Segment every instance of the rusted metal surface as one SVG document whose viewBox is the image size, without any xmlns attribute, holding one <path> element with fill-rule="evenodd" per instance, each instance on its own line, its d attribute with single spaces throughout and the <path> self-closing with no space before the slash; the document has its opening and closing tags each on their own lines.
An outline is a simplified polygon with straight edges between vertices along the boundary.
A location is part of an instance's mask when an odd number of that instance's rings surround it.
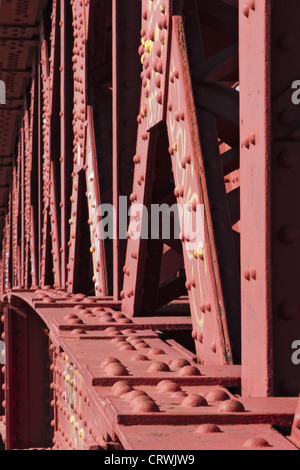
<svg viewBox="0 0 300 470">
<path fill-rule="evenodd" d="M 299 450 L 299 358 L 291 359 L 299 328 L 298 249 L 298 115 L 291 100 L 290 85 L 299 75 L 297 55 L 299 6 L 297 2 L 215 0 L 117 0 L 25 2 L 22 10 L 17 0 L 0 2 L 0 79 L 7 81 L 7 106 L 0 104 L 0 207 L 2 247 L 0 261 L 1 341 L 5 341 L 5 362 L 0 373 L 0 431 L 7 449 L 102 450 L 196 450 L 211 449 L 258 450 Z M 174 206 L 180 216 L 187 205 L 193 214 L 198 203 L 204 205 L 204 239 L 190 252 L 190 234 L 180 219 L 180 236 L 134 237 L 146 220 L 136 204 Z M 115 206 L 114 239 L 101 237 L 107 228 L 102 204 Z"/>
</svg>

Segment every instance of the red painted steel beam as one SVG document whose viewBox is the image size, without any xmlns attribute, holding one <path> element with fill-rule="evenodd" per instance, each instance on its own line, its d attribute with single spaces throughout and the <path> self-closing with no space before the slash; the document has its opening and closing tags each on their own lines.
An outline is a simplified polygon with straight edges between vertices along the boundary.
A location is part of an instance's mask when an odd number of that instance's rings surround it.
<svg viewBox="0 0 300 470">
<path fill-rule="evenodd" d="M 60 12 L 60 1 L 58 0 L 53 2 L 51 17 L 44 20 L 41 38 L 41 50 L 43 109 L 43 184 L 43 215 L 41 269 L 41 285 L 53 284 L 56 288 L 61 288 L 61 272 L 59 248 L 60 244 L 59 237 L 59 228 L 57 192 L 57 187 L 60 181 L 57 181 L 57 175 L 60 149 L 57 143 L 59 128 L 59 107 L 60 103 L 59 86 L 59 73 L 60 59 L 59 55 L 60 45 L 60 28 L 59 24 Z M 51 28 L 51 36 L 47 37 L 48 32 L 47 28 Z M 50 22 L 49 26 L 46 21 Z"/>
<path fill-rule="evenodd" d="M 132 193 L 130 199 L 132 204 L 141 204 L 150 209 L 154 181 L 155 159 L 159 130 L 157 126 L 165 117 L 165 103 L 167 95 L 167 75 L 169 56 L 170 24 L 172 2 L 168 1 L 161 11 L 159 2 L 151 5 L 146 2 L 142 2 L 141 43 L 139 50 L 143 67 L 142 78 L 142 85 L 140 105 L 140 112 L 138 116 L 138 129 L 136 151 L 134 158 L 135 167 Z M 152 253 L 147 252 L 147 241 L 140 238 L 133 240 L 129 228 L 126 259 L 123 270 L 124 274 L 124 282 L 121 296 L 123 300 L 122 307 L 125 313 L 136 314 L 142 314 L 142 299 L 144 286 L 148 282 L 144 279 L 146 258 L 151 259 Z M 138 214 L 130 216 L 130 226 L 134 224 Z M 159 56 L 156 55 L 154 40 L 160 49 Z M 164 25 L 157 26 L 164 18 Z M 141 215 L 140 226 L 144 223 Z M 157 284 L 155 289 L 157 292 Z"/>
<path fill-rule="evenodd" d="M 204 181 L 199 181 L 202 152 L 200 143 L 197 137 L 197 122 L 195 118 L 195 110 L 193 101 L 189 97 L 193 96 L 189 74 L 185 73 L 187 62 L 187 57 L 182 46 L 184 39 L 181 19 L 173 17 L 173 26 L 172 49 L 170 68 L 170 80 L 168 126 L 175 183 L 177 188 L 183 188 L 184 192 L 179 201 L 179 205 L 199 203 L 205 205 L 207 214 L 208 203 L 203 187 Z M 193 309 L 194 323 L 194 333 L 199 357 L 206 362 L 217 360 L 229 362 L 233 359 L 227 329 L 227 325 L 219 323 L 217 311 L 223 303 L 220 285 L 212 281 L 218 278 L 218 273 L 214 272 L 213 261 L 217 254 L 209 251 L 214 249 L 212 244 L 208 242 L 212 229 L 211 220 L 207 219 L 205 225 L 205 237 L 203 247 L 199 247 L 199 256 L 191 258 L 183 244 L 183 249 L 187 281 L 191 305 L 200 306 Z M 176 113 L 181 112 L 185 122 L 179 124 Z M 187 157 L 191 159 L 185 166 L 182 160 Z M 184 128 L 184 134 L 180 133 L 180 128 Z M 218 359 L 213 358 L 217 352 Z M 205 276 L 207 283 L 204 288 Z M 209 275 L 204 276 L 205 270 Z"/>
<path fill-rule="evenodd" d="M 71 210 L 70 196 L 71 190 L 71 182 L 70 177 L 72 170 L 73 152 L 70 143 L 73 139 L 72 118 L 73 88 L 72 64 L 71 60 L 73 44 L 72 13 L 70 2 L 67 0 L 61 0 L 60 5 L 60 26 L 61 30 L 60 37 L 60 52 L 61 56 L 60 61 L 60 89 L 61 93 L 60 114 L 61 118 L 60 127 L 60 160 L 61 190 L 60 194 L 61 224 L 60 228 L 61 234 L 61 244 L 60 248 L 61 264 L 61 284 L 64 289 L 67 281 L 68 244 L 70 227 L 68 221 Z"/>
<path fill-rule="evenodd" d="M 97 154 L 95 138 L 94 123 L 92 107 L 89 107 L 87 113 L 86 155 L 85 159 L 86 171 L 86 184 L 88 201 L 89 219 L 88 223 L 90 224 L 91 230 L 91 246 L 90 251 L 92 255 L 94 268 L 93 279 L 96 293 L 103 296 L 108 292 L 107 277 L 107 266 L 105 252 L 105 244 L 104 240 L 100 238 L 99 221 L 99 215 L 97 212 L 101 204 L 101 198 L 98 178 L 99 172 L 98 174 Z"/>
<path fill-rule="evenodd" d="M 6 371 L 5 382 L 7 417 L 7 448 L 21 448 L 26 445 L 49 447 L 48 441 L 43 441 L 47 427 L 53 429 L 53 449 L 89 450 L 96 449 L 158 450 L 164 448 L 172 450 L 217 449 L 229 448 L 234 450 L 243 449 L 296 450 L 298 447 L 270 426 L 291 428 L 298 398 L 243 398 L 236 396 L 234 391 L 240 381 L 240 366 L 205 366 L 196 364 L 194 355 L 174 341 L 161 340 L 160 333 L 175 320 L 170 318 L 166 324 L 155 325 L 155 319 L 135 319 L 136 324 L 123 314 L 111 308 L 101 307 L 103 300 L 74 296 L 69 297 L 73 301 L 64 309 L 65 317 L 61 315 L 61 305 L 66 304 L 66 294 L 52 289 L 9 294 L 10 310 L 5 316 L 5 329 L 9 336 L 7 360 L 16 363 L 17 373 L 11 376 Z M 33 353 L 40 342 L 50 354 L 50 382 L 44 388 L 52 397 L 47 401 L 38 391 L 42 381 L 35 382 L 31 373 L 24 376 L 23 387 L 10 385 L 19 383 L 23 373 L 34 358 Z M 20 420 L 24 418 L 40 432 L 37 440 L 32 433 L 29 441 L 23 439 Z M 30 346 L 22 334 L 26 329 L 37 338 L 37 344 Z M 34 394 L 35 410 L 26 407 L 30 402 L 29 389 Z M 44 332 L 48 329 L 50 342 L 46 346 Z M 154 435 L 158 425 L 162 429 L 158 440 Z M 11 400 L 23 405 L 10 408 Z M 179 433 L 186 437 L 180 444 L 177 439 Z M 35 371 L 40 369 L 40 360 L 36 358 Z M 54 418 L 47 416 L 50 404 Z M 177 329 L 181 325 L 178 318 Z M 39 423 L 34 421 L 40 416 Z M 137 435 L 138 427 L 142 432 Z M 18 335 L 9 334 L 18 331 Z"/>
<path fill-rule="evenodd" d="M 198 60 L 205 69 L 206 63 L 203 50 L 199 50 L 188 58 L 185 50 L 193 50 L 192 37 L 199 35 L 201 41 L 200 24 L 187 20 L 187 35 L 191 26 L 193 32 L 187 44 L 181 18 L 172 16 L 172 4 L 166 4 L 161 8 L 157 5 L 148 5 L 146 1 L 142 7 L 142 33 L 140 53 L 143 66 L 141 103 L 140 108 L 134 180 L 131 200 L 133 204 L 142 203 L 149 209 L 153 197 L 152 193 L 154 184 L 156 148 L 160 148 L 158 123 L 166 121 L 169 145 L 178 207 L 181 212 L 186 204 L 205 204 L 206 211 L 204 247 L 200 247 L 191 254 L 187 252 L 187 234 L 182 235 L 185 269 L 194 325 L 193 335 L 200 361 L 233 361 L 226 316 L 230 322 L 235 358 L 239 358 L 239 283 L 236 256 L 218 146 L 218 138 L 213 115 L 217 113 L 216 106 L 211 105 L 208 113 L 202 98 L 196 108 L 192 95 L 202 97 L 199 82 L 202 78 Z M 142 303 L 149 285 L 146 273 L 154 273 L 154 266 L 147 267 L 154 256 L 150 250 L 151 244 L 143 240 L 134 240 L 129 230 L 122 296 L 122 308 L 127 314 L 140 315 L 149 305 L 149 301 Z M 228 101 L 233 106 L 235 118 L 234 123 L 238 125 L 237 92 L 223 86 L 222 93 L 229 96 Z M 191 2 L 186 18 L 196 17 L 198 13 L 197 3 Z M 198 82 L 191 84 L 188 59 L 193 62 L 193 76 Z M 154 300 L 159 286 L 152 284 L 150 291 Z M 222 113 L 230 123 L 231 117 L 229 109 Z M 223 296 L 227 296 L 227 315 Z M 225 61 L 223 57 L 214 60 Z M 204 170 L 204 160 L 208 168 Z M 134 216 L 129 223 L 134 224 Z M 220 253 L 217 257 L 216 245 Z M 152 277 L 159 277 L 159 272 Z M 212 136 L 209 142 L 207 135 Z"/>
<path fill-rule="evenodd" d="M 4 307 L 6 342 L 5 391 L 6 435 L 6 449 L 26 449 L 34 447 L 48 447 L 51 439 L 51 412 L 49 396 L 51 392 L 50 387 L 50 373 L 49 355 L 47 364 L 48 346 L 48 338 L 44 330 L 42 320 L 23 306 L 21 310 Z M 34 336 L 34 341 L 30 340 Z"/>
<path fill-rule="evenodd" d="M 101 202 L 111 202 L 104 198 L 104 189 L 109 192 L 111 188 L 110 172 L 108 165 L 104 168 L 104 163 L 110 156 L 105 139 L 107 138 L 109 122 L 108 117 L 103 129 L 103 105 L 99 110 L 98 93 L 103 97 L 106 76 L 99 76 L 99 70 L 95 70 L 95 78 L 93 74 L 93 67 L 110 69 L 110 64 L 105 64 L 105 44 L 108 26 L 110 19 L 109 2 L 103 1 L 96 5 L 84 5 L 80 2 L 74 1 L 72 7 L 74 36 L 73 63 L 74 96 L 73 123 L 73 162 L 71 207 L 70 228 L 68 275 L 66 286 L 69 292 L 75 292 L 80 289 L 95 290 L 96 296 L 104 296 L 108 294 L 108 267 L 111 261 L 109 242 L 104 242 L 101 238 L 101 217 L 99 213 Z M 80 278 L 82 269 L 86 273 L 81 277 L 84 285 L 80 287 Z M 101 26 L 97 27 L 96 21 L 101 21 Z M 88 226 L 90 234 L 85 232 Z M 86 198 L 83 196 L 86 189 Z M 87 220 L 82 219 L 87 215 Z M 92 267 L 89 267 L 90 259 Z"/>
<path fill-rule="evenodd" d="M 24 128 L 22 127 L 20 131 L 20 140 L 19 155 L 20 175 L 19 185 L 20 184 L 19 196 L 20 206 L 19 204 L 20 211 L 18 215 L 19 222 L 20 250 L 19 260 L 20 262 L 19 266 L 20 272 L 20 285 L 24 288 L 24 280 L 25 258 L 25 199 L 25 195 L 23 189 L 25 186 L 25 166 L 24 143 Z"/>
<path fill-rule="evenodd" d="M 121 231 L 120 220 L 127 226 L 128 222 L 127 214 L 121 210 L 119 196 L 127 197 L 128 204 L 132 189 L 133 171 L 134 164 L 132 160 L 135 150 L 137 130 L 136 117 L 138 113 L 140 96 L 139 92 L 141 67 L 137 50 L 140 44 L 141 2 L 137 0 L 130 0 L 125 3 L 117 0 L 113 0 L 113 81 L 112 86 L 113 98 L 113 203 L 117 217 L 115 229 L 117 234 Z M 117 236 L 114 241 L 114 271 L 113 276 L 114 290 L 114 299 L 119 299 L 123 281 L 123 268 L 125 261 L 127 237 L 122 234 L 123 238 Z"/>
<path fill-rule="evenodd" d="M 74 136 L 73 145 L 73 162 L 71 208 L 71 212 L 69 221 L 70 227 L 69 254 L 69 261 L 67 266 L 68 272 L 68 276 L 66 285 L 69 292 L 73 292 L 76 288 L 75 284 L 78 276 L 78 249 L 80 229 L 78 221 L 81 216 L 80 198 L 84 192 L 82 168 L 84 163 L 85 133 L 84 123 L 86 122 L 86 92 L 85 94 L 87 76 L 85 72 L 86 68 L 86 63 L 87 45 L 86 47 L 88 14 L 89 6 L 87 7 L 81 2 L 75 1 L 70 5 L 72 6 L 73 32 L 74 41 L 73 50 L 73 79 L 74 87 L 73 110 L 73 132 Z"/>
<path fill-rule="evenodd" d="M 28 174 L 29 179 L 28 186 L 29 184 L 28 194 L 29 202 L 28 215 L 28 219 L 30 222 L 29 230 L 30 268 L 30 278 L 31 278 L 29 286 L 37 286 L 39 279 L 39 258 L 38 235 L 38 225 L 37 221 L 39 220 L 38 193 L 39 174 L 38 171 L 39 166 L 38 137 L 39 116 L 38 99 L 39 88 L 37 56 L 36 54 L 34 62 L 30 95 L 31 99 L 30 104 L 30 149 L 31 153 L 30 156 Z"/>
<path fill-rule="evenodd" d="M 298 276 L 298 265 L 300 251 L 298 211 L 299 191 L 299 166 L 297 156 L 298 144 L 295 140 L 298 126 L 296 109 L 291 100 L 291 85 L 300 72 L 297 60 L 297 45 L 300 40 L 296 19 L 299 15 L 299 2 L 290 2 L 288 6 L 283 2 L 263 2 L 240 3 L 240 89 L 241 111 L 241 255 L 242 289 L 243 394 L 253 396 L 298 395 L 300 386 L 298 367 L 291 360 L 293 343 L 300 328 Z"/>
<path fill-rule="evenodd" d="M 2 304 L 0 308 L 0 316 L 1 314 L 0 323 L 0 337 L 2 342 L 1 345 L 0 350 L 1 348 L 0 355 L 0 415 L 2 418 L 5 414 L 5 399 L 4 386 L 5 380 L 4 382 L 5 365 L 4 367 L 5 359 L 5 352 L 3 348 L 3 343 L 5 339 L 4 328 L 4 304 Z M 0 279 L 0 290 L 2 287 L 2 279 Z"/>
<path fill-rule="evenodd" d="M 299 398 L 298 405 L 296 411 L 293 425 L 292 432 L 292 439 L 300 448 L 300 396 Z"/>
<path fill-rule="evenodd" d="M 24 188 L 25 198 L 24 216 L 25 230 L 25 255 L 24 278 L 24 287 L 28 288 L 32 286 L 37 286 L 38 280 L 38 260 L 37 235 L 35 223 L 38 214 L 37 199 L 37 134 L 36 130 L 37 126 L 37 82 L 36 77 L 37 71 L 36 58 L 33 65 L 32 79 L 30 91 L 30 101 L 27 102 L 27 110 L 24 115 L 25 155 L 25 184 Z"/>
</svg>

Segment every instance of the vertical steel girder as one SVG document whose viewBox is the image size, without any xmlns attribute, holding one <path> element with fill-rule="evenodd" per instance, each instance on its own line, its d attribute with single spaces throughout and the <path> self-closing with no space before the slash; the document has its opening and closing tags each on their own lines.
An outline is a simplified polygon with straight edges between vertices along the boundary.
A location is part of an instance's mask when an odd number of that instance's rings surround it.
<svg viewBox="0 0 300 470">
<path fill-rule="evenodd" d="M 80 284 L 76 279 L 79 275 L 79 270 L 82 265 L 79 243 L 88 243 L 80 237 L 81 225 L 80 217 L 84 217 L 85 212 L 83 206 L 86 202 L 81 201 L 82 193 L 86 192 L 88 208 L 88 222 L 90 229 L 90 253 L 92 257 L 92 281 L 96 296 L 104 296 L 109 293 L 108 278 L 108 267 L 110 263 L 110 247 L 109 242 L 105 243 L 100 238 L 99 224 L 100 216 L 98 212 L 101 202 L 107 203 L 112 199 L 106 192 L 111 190 L 111 174 L 107 164 L 105 173 L 101 172 L 105 159 L 110 157 L 110 152 L 106 140 L 110 125 L 103 124 L 103 117 L 107 109 L 104 104 L 98 109 L 96 103 L 106 93 L 110 94 L 107 83 L 111 79 L 105 51 L 107 30 L 111 16 L 108 6 L 109 1 L 101 1 L 96 5 L 84 4 L 75 0 L 72 4 L 74 34 L 73 65 L 74 89 L 73 130 L 74 134 L 73 163 L 73 187 L 71 199 L 70 238 L 69 247 L 68 279 L 66 286 L 69 292 L 75 292 Z M 97 148 L 106 155 L 103 159 L 98 174 L 97 155 Z M 88 106 L 89 102 L 95 103 L 94 116 L 92 108 Z M 95 83 L 92 80 L 94 66 L 96 70 Z M 101 97 L 96 96 L 99 91 L 99 83 L 102 88 Z M 95 136 L 95 127 L 99 126 L 97 134 L 97 142 Z M 96 19 L 100 20 L 100 24 L 96 25 Z M 87 95 L 88 83 L 89 85 L 89 95 Z M 84 259 L 88 265 L 88 258 Z M 87 69 L 90 74 L 88 78 Z M 107 114 L 107 123 L 109 118 Z"/>
<path fill-rule="evenodd" d="M 51 412 L 50 401 L 51 390 L 50 386 L 51 378 L 48 337 L 41 319 L 34 312 L 22 306 L 13 310 L 8 306 L 4 308 L 6 342 L 5 387 L 6 440 L 6 449 L 46 448 L 50 446 L 52 438 L 50 431 Z"/>
<path fill-rule="evenodd" d="M 300 72 L 297 58 L 297 46 L 300 38 L 296 19 L 299 15 L 299 3 L 292 1 L 288 7 L 283 1 L 273 2 L 249 2 L 248 8 L 240 1 L 240 89 L 241 111 L 241 237 L 242 306 L 243 394 L 252 396 L 297 395 L 300 386 L 299 367 L 292 362 L 292 346 L 300 329 L 298 271 L 300 248 L 298 211 L 299 191 L 299 160 L 297 156 L 298 143 L 296 138 L 298 126 L 296 109 L 291 99 L 291 85 Z"/>
<path fill-rule="evenodd" d="M 85 123 L 87 120 L 86 108 L 87 104 L 86 87 L 86 83 L 87 77 L 86 73 L 87 53 L 87 24 L 89 16 L 90 5 L 85 6 L 80 2 L 75 0 L 72 5 L 74 45 L 73 68 L 74 94 L 73 103 L 73 131 L 74 135 L 73 148 L 73 171 L 72 176 L 73 180 L 71 202 L 70 235 L 69 248 L 68 279 L 66 285 L 69 292 L 74 292 L 74 287 L 75 279 L 78 275 L 79 240 L 80 232 L 79 218 L 82 217 L 81 210 L 81 201 L 80 196 L 84 191 L 83 170 L 85 151 Z"/>
<path fill-rule="evenodd" d="M 1 346 L 0 357 L 0 367 L 1 365 L 0 372 L 0 416 L 4 416 L 5 412 L 5 392 L 4 394 L 5 383 L 4 376 L 5 372 L 5 368 L 4 364 L 5 360 L 5 352 Z M 0 337 L 2 342 L 1 345 L 3 344 L 5 340 L 4 327 L 4 305 L 1 305 L 0 316 L 1 314 L 0 321 Z"/>
<path fill-rule="evenodd" d="M 132 159 L 135 152 L 137 129 L 136 117 L 139 111 L 139 95 L 141 66 L 136 49 L 140 39 L 141 1 L 130 0 L 125 3 L 117 0 L 113 0 L 113 80 L 112 84 L 113 94 L 113 183 L 113 203 L 118 216 L 116 222 L 116 233 L 119 233 L 120 227 L 119 217 L 127 224 L 127 214 L 123 214 L 119 206 L 119 196 L 127 197 L 128 203 L 132 188 L 134 163 Z M 115 300 L 119 299 L 123 281 L 123 268 L 125 260 L 127 239 L 125 235 L 124 239 L 114 238 L 113 256 L 114 260 L 113 285 L 113 292 Z"/>
<path fill-rule="evenodd" d="M 186 286 L 189 296 L 194 328 L 193 332 L 199 360 L 206 362 L 232 363 L 232 351 L 228 330 L 228 320 L 224 300 L 224 295 L 227 275 L 231 276 L 231 301 L 233 306 L 226 304 L 234 330 L 236 356 L 239 355 L 238 337 L 239 333 L 239 276 L 233 243 L 232 226 L 229 214 L 217 137 L 209 142 L 206 136 L 215 133 L 213 119 L 214 109 L 209 109 L 210 113 L 196 109 L 188 64 L 184 26 L 181 17 L 172 16 L 172 2 L 164 2 L 163 6 L 158 2 L 151 3 L 144 1 L 142 5 L 142 22 L 140 55 L 143 66 L 142 81 L 142 89 L 136 154 L 134 158 L 135 170 L 131 202 L 141 204 L 150 207 L 155 170 L 155 155 L 158 137 L 158 125 L 162 120 L 166 122 L 175 188 L 174 192 L 180 212 L 185 204 L 195 205 L 205 203 L 205 243 L 191 255 L 186 249 L 185 245 L 188 240 L 188 234 L 181 233 L 186 277 Z M 142 313 L 149 305 L 149 300 L 143 303 L 143 297 L 150 281 L 145 277 L 146 267 L 146 258 L 150 259 L 156 255 L 156 251 L 150 252 L 145 241 L 132 239 L 129 229 L 122 296 L 122 308 L 124 312 L 133 315 Z M 207 179 L 204 168 L 204 159 L 209 160 L 207 164 L 208 182 L 214 178 L 214 186 L 220 185 L 208 199 Z M 209 208 L 213 205 L 222 207 L 221 217 L 217 214 L 212 215 Z M 216 240 L 219 250 L 227 250 L 227 259 L 216 254 Z M 206 66 L 204 58 L 200 51 L 198 58 Z M 224 269 L 223 280 L 220 276 L 220 268 Z M 199 135 L 198 124 L 203 133 L 202 139 Z M 151 292 L 154 297 L 156 288 L 152 286 Z M 199 96 L 200 107 L 205 106 Z M 129 224 L 134 224 L 134 215 Z M 155 271 L 152 266 L 151 275 Z"/>
</svg>

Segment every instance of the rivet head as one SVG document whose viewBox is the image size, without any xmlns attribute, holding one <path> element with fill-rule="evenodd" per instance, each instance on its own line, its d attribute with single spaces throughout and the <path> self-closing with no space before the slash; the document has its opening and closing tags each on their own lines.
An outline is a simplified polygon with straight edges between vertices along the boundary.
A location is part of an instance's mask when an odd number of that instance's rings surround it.
<svg viewBox="0 0 300 470">
<path fill-rule="evenodd" d="M 191 163 L 191 159 L 189 155 L 186 156 L 181 159 L 181 165 L 183 169 L 186 169 L 187 165 L 189 165 Z"/>
<path fill-rule="evenodd" d="M 161 88 L 161 82 L 162 84 L 161 76 L 159 75 L 157 75 L 155 79 L 155 83 L 157 88 Z"/>
<path fill-rule="evenodd" d="M 164 393 L 171 393 L 178 392 L 182 391 L 180 385 L 177 384 L 177 383 L 170 380 L 164 380 L 160 382 L 159 383 L 156 388 L 159 392 Z"/>
<path fill-rule="evenodd" d="M 277 311 L 280 318 L 286 321 L 289 321 L 295 318 L 299 313 L 299 309 L 295 303 L 290 303 L 292 302 L 285 301 L 280 304 Z"/>
<path fill-rule="evenodd" d="M 149 359 L 148 357 L 142 354 L 135 354 L 131 359 L 131 361 L 148 361 Z"/>
<path fill-rule="evenodd" d="M 248 281 L 250 281 L 251 278 L 249 268 L 246 268 L 244 271 L 244 278 Z"/>
<path fill-rule="evenodd" d="M 220 412 L 231 413 L 236 413 L 245 412 L 245 409 L 242 403 L 236 400 L 232 399 L 228 400 L 227 400 L 220 405 L 219 410 Z"/>
<path fill-rule="evenodd" d="M 221 390 L 214 390 L 208 393 L 206 397 L 206 400 L 209 402 L 220 402 L 227 401 L 229 398 L 229 396 L 227 392 L 223 390 L 219 389 Z"/>
<path fill-rule="evenodd" d="M 140 400 L 137 402 L 136 403 L 134 407 L 134 412 L 139 413 L 148 413 L 159 412 L 159 408 L 155 402 L 148 397 L 140 397 Z"/>
<path fill-rule="evenodd" d="M 203 333 L 199 328 L 197 331 L 196 340 L 200 343 L 202 344 L 203 342 L 203 337 L 204 337 Z"/>
<path fill-rule="evenodd" d="M 182 391 L 178 391 L 178 392 L 171 393 L 170 395 L 170 399 L 174 399 L 179 401 L 179 402 L 187 396 L 187 392 Z"/>
<path fill-rule="evenodd" d="M 133 388 L 128 382 L 122 381 L 118 381 L 120 382 L 117 382 L 113 385 L 112 390 L 114 396 L 120 396 L 124 394 L 129 392 L 129 391 L 133 390 Z"/>
<path fill-rule="evenodd" d="M 149 349 L 148 353 L 147 353 L 149 357 L 154 356 L 161 355 L 165 355 L 165 351 L 160 348 L 153 348 Z"/>
<path fill-rule="evenodd" d="M 289 110 L 285 110 L 281 111 L 278 117 L 278 119 L 279 123 L 283 126 L 288 127 L 292 125 L 295 119 L 295 116 L 293 111 Z"/>
<path fill-rule="evenodd" d="M 151 53 L 153 45 L 153 43 L 151 39 L 148 39 L 145 43 L 145 49 L 147 53 Z"/>
<path fill-rule="evenodd" d="M 244 444 L 243 447 L 251 449 L 269 448 L 272 447 L 265 439 L 257 437 L 247 440 Z"/>
<path fill-rule="evenodd" d="M 139 396 L 147 396 L 146 393 L 141 390 L 138 390 L 134 389 L 125 394 L 121 397 L 126 401 L 132 401 Z"/>
<path fill-rule="evenodd" d="M 162 105 L 163 103 L 163 95 L 162 91 L 159 91 L 156 97 L 156 100 L 158 104 Z"/>
<path fill-rule="evenodd" d="M 179 79 L 179 70 L 175 68 L 173 71 L 174 77 L 177 79 Z"/>
<path fill-rule="evenodd" d="M 288 376 L 290 377 L 283 378 L 280 380 L 276 388 L 278 388 L 280 395 L 280 396 L 293 397 L 298 396 L 299 394 L 299 387 L 300 381 L 299 383 L 299 378 L 294 376 Z"/>
<path fill-rule="evenodd" d="M 191 366 L 186 366 L 181 369 L 180 370 L 178 375 L 181 376 L 201 376 L 200 370 L 197 367 L 193 366 L 189 365 Z"/>
<path fill-rule="evenodd" d="M 158 73 L 163 74 L 163 63 L 161 59 L 157 58 L 155 60 L 154 58 L 153 65 L 153 70 Z"/>
<path fill-rule="evenodd" d="M 243 7 L 242 11 L 243 11 L 244 16 L 248 17 L 249 15 L 249 3 L 247 2 Z"/>
<path fill-rule="evenodd" d="M 184 358 L 179 358 L 174 360 L 173 360 L 171 364 L 171 368 L 181 368 L 186 366 L 190 364 L 188 360 Z"/>
<path fill-rule="evenodd" d="M 153 43 L 155 39 L 155 28 L 153 28 L 149 33 L 149 38 Z"/>
<path fill-rule="evenodd" d="M 128 372 L 125 367 L 118 363 L 113 363 L 109 365 L 108 365 L 105 370 L 108 376 L 127 376 L 129 375 Z"/>
<path fill-rule="evenodd" d="M 256 270 L 254 267 L 250 267 L 249 270 L 250 275 L 253 280 L 256 280 L 257 275 Z"/>
<path fill-rule="evenodd" d="M 204 260 L 204 250 L 202 249 L 197 250 L 195 251 L 193 257 L 194 255 L 195 260 L 196 259 Z"/>
<path fill-rule="evenodd" d="M 278 233 L 278 237 L 281 242 L 286 245 L 291 245 L 295 243 L 298 240 L 299 236 L 299 232 L 296 228 L 285 226 L 281 228 Z"/>
<path fill-rule="evenodd" d="M 143 45 L 140 45 L 138 51 L 139 55 L 142 57 L 145 52 L 145 49 Z"/>
<path fill-rule="evenodd" d="M 256 137 L 255 133 L 252 133 L 249 138 L 250 139 L 250 143 L 253 145 L 257 144 L 256 143 Z"/>
<path fill-rule="evenodd" d="M 135 164 L 139 164 L 141 161 L 141 156 L 139 155 L 135 155 L 133 159 L 133 160 Z"/>
<path fill-rule="evenodd" d="M 206 400 L 203 396 L 195 394 L 190 394 L 192 395 L 188 395 L 182 402 L 181 406 L 184 407 L 197 407 L 208 406 L 208 404 Z"/>
<path fill-rule="evenodd" d="M 298 156 L 294 151 L 288 150 L 283 150 L 278 156 L 277 158 L 278 164 L 282 167 L 286 169 L 289 169 L 295 166 L 298 160 Z"/>
<path fill-rule="evenodd" d="M 296 37 L 293 35 L 288 33 L 279 37 L 277 44 L 280 51 L 281 50 L 283 52 L 289 52 L 296 48 L 297 42 Z"/>
<path fill-rule="evenodd" d="M 102 361 L 100 366 L 101 368 L 105 368 L 109 365 L 113 363 L 117 363 L 120 364 L 120 363 L 119 359 L 111 357 L 107 357 L 109 358 L 106 358 Z"/>
<path fill-rule="evenodd" d="M 250 148 L 250 139 L 247 135 L 247 138 L 246 136 L 243 142 L 243 146 L 248 149 Z"/>
<path fill-rule="evenodd" d="M 71 334 L 74 335 L 83 335 L 87 334 L 85 330 L 83 329 L 78 329 L 80 328 L 72 330 Z"/>
<path fill-rule="evenodd" d="M 205 424 L 201 425 L 197 428 L 196 433 L 205 434 L 217 433 L 221 433 L 222 432 L 218 426 L 213 424 Z"/>
</svg>

